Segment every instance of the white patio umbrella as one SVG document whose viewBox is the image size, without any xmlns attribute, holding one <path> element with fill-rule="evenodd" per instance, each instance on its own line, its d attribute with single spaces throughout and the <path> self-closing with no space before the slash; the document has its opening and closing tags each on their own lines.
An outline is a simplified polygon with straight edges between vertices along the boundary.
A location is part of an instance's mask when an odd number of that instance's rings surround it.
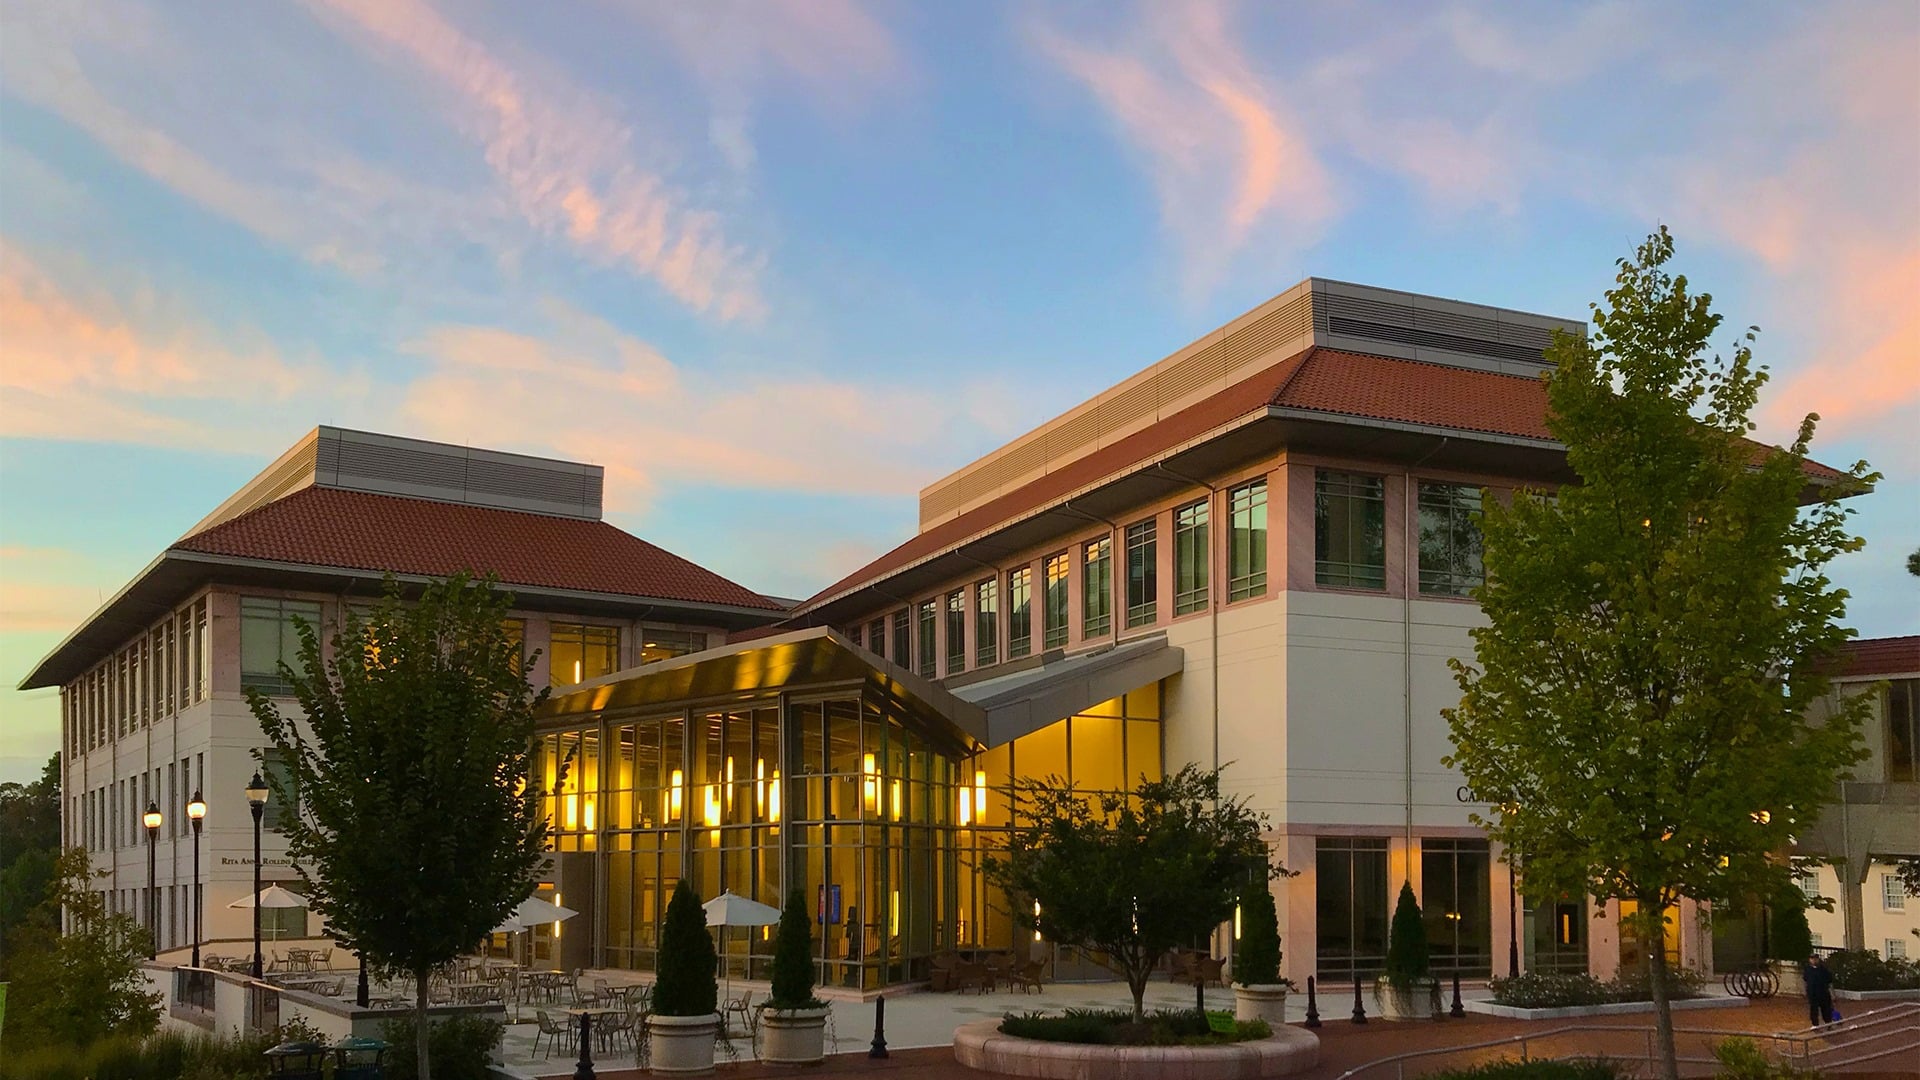
<svg viewBox="0 0 1920 1080">
<path fill-rule="evenodd" d="M 730 968 L 725 965 L 726 926 L 764 926 L 778 923 L 782 914 L 780 910 L 733 893 L 729 890 L 703 904 L 707 925 L 722 927 L 721 957 L 727 980 L 726 991 L 730 997 Z"/>
<path fill-rule="evenodd" d="M 269 885 L 258 893 L 258 906 L 269 909 L 302 908 L 307 906 L 307 902 L 304 898 L 277 885 Z M 256 907 L 256 898 L 254 894 L 249 894 L 229 904 L 229 908 L 248 909 Z"/>
<path fill-rule="evenodd" d="M 560 922 L 579 914 L 573 909 L 547 901 L 536 896 L 531 896 L 524 900 L 494 929 L 493 933 L 506 933 L 529 932 L 537 926 Z M 530 961 L 530 942 L 523 938 L 529 955 L 521 958 Z"/>
<path fill-rule="evenodd" d="M 566 920 L 577 914 L 575 910 L 535 897 L 530 897 L 521 902 L 492 932 L 499 933 L 509 933 L 531 929 L 537 926 Z"/>
</svg>

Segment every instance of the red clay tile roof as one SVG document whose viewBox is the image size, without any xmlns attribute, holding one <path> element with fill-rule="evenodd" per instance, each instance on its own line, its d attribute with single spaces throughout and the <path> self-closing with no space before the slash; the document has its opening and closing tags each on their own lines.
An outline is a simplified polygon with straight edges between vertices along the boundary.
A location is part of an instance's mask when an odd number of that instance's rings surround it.
<svg viewBox="0 0 1920 1080">
<path fill-rule="evenodd" d="M 607 523 L 311 486 L 177 542 L 172 550 L 336 568 L 440 576 L 467 570 L 495 573 L 506 584 L 779 611 L 782 605 Z"/>
<path fill-rule="evenodd" d="M 859 585 L 876 580 L 1147 459 L 1264 406 L 1269 406 L 1548 441 L 1546 385 L 1539 379 L 1315 347 L 1288 358 L 1173 415 L 921 533 L 820 592 L 799 606 L 804 610 Z M 1842 474 L 1810 460 L 1804 466 L 1810 477 L 1832 480 Z M 1772 449 L 1755 443 L 1756 460 Z"/>
<path fill-rule="evenodd" d="M 1844 647 L 1835 673 L 1846 677 L 1908 674 L 1920 672 L 1920 635 L 1849 641 Z"/>
</svg>

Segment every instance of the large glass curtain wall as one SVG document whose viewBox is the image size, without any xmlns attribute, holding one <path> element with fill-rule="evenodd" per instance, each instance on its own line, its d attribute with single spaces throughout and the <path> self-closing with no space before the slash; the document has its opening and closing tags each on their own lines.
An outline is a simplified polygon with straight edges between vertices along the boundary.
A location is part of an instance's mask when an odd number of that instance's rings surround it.
<svg viewBox="0 0 1920 1080">
<path fill-rule="evenodd" d="M 590 964 L 648 970 L 656 966 L 660 920 L 680 876 L 690 876 L 706 900 L 726 890 L 780 908 L 789 887 L 800 886 L 813 912 L 822 983 L 868 988 L 926 977 L 930 957 L 944 949 L 1008 949 L 1017 943 L 1008 903 L 985 883 L 980 861 L 1009 824 L 1011 776 L 1059 776 L 1090 792 L 1121 790 L 1162 774 L 1157 684 L 978 755 L 959 760 L 921 735 L 884 696 L 872 691 L 773 698 L 724 710 L 607 719 L 590 728 L 541 735 L 534 774 L 542 782 L 557 864 L 591 863 L 594 897 L 570 888 L 565 903 L 581 912 L 561 932 L 594 935 Z M 733 928 L 724 935 L 727 968 L 740 977 L 768 976 L 772 928 Z"/>
</svg>

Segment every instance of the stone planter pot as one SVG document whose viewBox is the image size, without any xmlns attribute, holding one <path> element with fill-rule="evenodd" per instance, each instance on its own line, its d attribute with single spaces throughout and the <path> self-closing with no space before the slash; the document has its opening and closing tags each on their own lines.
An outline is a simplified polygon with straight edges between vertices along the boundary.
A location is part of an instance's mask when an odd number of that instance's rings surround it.
<svg viewBox="0 0 1920 1080">
<path fill-rule="evenodd" d="M 825 1026 L 831 1007 L 822 1006 L 817 1008 L 783 1009 L 767 1008 L 761 1014 L 762 1049 L 761 1060 L 777 1064 L 819 1064 L 825 1059 Z"/>
<path fill-rule="evenodd" d="M 1235 1019 L 1239 1021 L 1264 1020 L 1276 1030 L 1285 1023 L 1285 1007 L 1288 991 L 1286 984 L 1263 984 L 1247 985 L 1235 984 L 1233 988 L 1235 996 Z"/>
<path fill-rule="evenodd" d="M 646 1021 L 649 1033 L 651 1072 L 674 1075 L 698 1075 L 712 1072 L 715 1058 L 714 1046 L 721 1018 L 717 1013 L 688 1017 L 654 1015 L 649 1016 Z"/>
<path fill-rule="evenodd" d="M 1420 979 L 1407 986 L 1396 987 L 1388 984 L 1384 978 L 1376 981 L 1373 992 L 1376 1016 L 1384 1020 L 1436 1020 L 1444 1016 L 1439 981 L 1432 978 Z"/>
<path fill-rule="evenodd" d="M 1803 968 L 1801 962 L 1784 960 L 1775 960 L 1770 963 L 1779 980 L 1778 996 L 1785 998 L 1804 997 L 1805 991 Z"/>
</svg>

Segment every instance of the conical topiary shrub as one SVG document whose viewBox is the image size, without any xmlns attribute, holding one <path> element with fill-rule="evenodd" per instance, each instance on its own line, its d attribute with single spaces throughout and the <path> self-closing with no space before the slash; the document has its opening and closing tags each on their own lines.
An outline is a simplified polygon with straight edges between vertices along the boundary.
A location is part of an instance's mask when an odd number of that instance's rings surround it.
<svg viewBox="0 0 1920 1080">
<path fill-rule="evenodd" d="M 1770 908 L 1769 945 L 1770 959 L 1803 963 L 1813 952 L 1810 927 L 1807 920 L 1805 899 L 1797 888 L 1790 888 L 1776 898 Z"/>
<path fill-rule="evenodd" d="M 790 892 L 776 932 L 771 974 L 771 1007 L 784 1009 L 817 1008 L 823 1005 L 813 994 L 815 974 L 812 944 L 812 924 L 803 893 L 799 888 Z"/>
<path fill-rule="evenodd" d="M 663 1016 L 692 1017 L 716 1013 L 718 992 L 716 974 L 717 955 L 698 894 L 687 879 L 681 878 L 667 909 L 662 929 L 653 1010 Z"/>
<path fill-rule="evenodd" d="M 1241 936 L 1234 956 L 1233 979 L 1240 986 L 1273 985 L 1280 982 L 1279 969 L 1281 954 L 1276 908 L 1270 887 L 1264 879 L 1250 884 L 1240 902 Z"/>
<path fill-rule="evenodd" d="M 1385 966 L 1385 982 L 1396 987 L 1406 987 L 1429 976 L 1430 969 L 1430 949 L 1420 910 L 1409 882 L 1403 882 L 1390 928 L 1388 949 Z"/>
</svg>

